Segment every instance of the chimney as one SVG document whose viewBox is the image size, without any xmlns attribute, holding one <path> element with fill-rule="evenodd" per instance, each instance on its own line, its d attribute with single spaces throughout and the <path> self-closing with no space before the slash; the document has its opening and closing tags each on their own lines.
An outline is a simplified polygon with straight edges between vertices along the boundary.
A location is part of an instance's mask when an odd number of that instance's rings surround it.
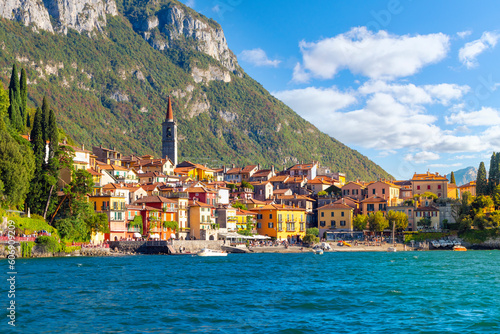
<svg viewBox="0 0 500 334">
<path fill-rule="evenodd" d="M 233 162 L 232 167 L 233 168 L 235 168 L 235 164 Z"/>
<path fill-rule="evenodd" d="M 142 208 L 144 211 L 145 207 L 145 203 L 142 203 Z"/>
<path fill-rule="evenodd" d="M 261 170 L 261 166 L 260 163 L 258 163 L 257 168 L 257 170 Z"/>
<path fill-rule="evenodd" d="M 82 144 L 82 150 L 84 150 L 84 144 Z"/>
<path fill-rule="evenodd" d="M 272 174 L 276 173 L 275 172 L 275 168 L 273 164 L 271 167 Z"/>
</svg>

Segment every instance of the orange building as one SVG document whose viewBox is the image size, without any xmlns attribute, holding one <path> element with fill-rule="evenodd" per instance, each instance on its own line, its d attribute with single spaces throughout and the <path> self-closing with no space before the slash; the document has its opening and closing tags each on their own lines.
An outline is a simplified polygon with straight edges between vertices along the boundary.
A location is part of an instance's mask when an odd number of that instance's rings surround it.
<svg viewBox="0 0 500 334">
<path fill-rule="evenodd" d="M 469 183 L 462 185 L 458 187 L 460 193 L 460 197 L 462 197 L 462 194 L 466 192 L 469 192 L 472 196 L 476 196 L 476 181 L 470 181 Z"/>
<path fill-rule="evenodd" d="M 420 195 L 426 192 L 430 192 L 436 195 L 441 198 L 446 198 L 448 195 L 448 180 L 446 176 L 442 176 L 437 173 L 433 174 L 433 173 L 428 172 L 425 174 L 417 174 L 416 172 L 411 180 L 412 184 L 413 195 Z"/>
</svg>

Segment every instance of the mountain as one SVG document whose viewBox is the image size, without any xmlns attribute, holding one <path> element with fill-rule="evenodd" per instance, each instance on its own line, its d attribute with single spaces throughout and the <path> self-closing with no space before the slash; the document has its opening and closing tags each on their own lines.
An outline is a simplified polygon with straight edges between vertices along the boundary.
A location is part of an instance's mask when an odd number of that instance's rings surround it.
<svg viewBox="0 0 500 334">
<path fill-rule="evenodd" d="M 455 179 L 457 187 L 467 183 L 471 181 L 475 181 L 477 178 L 477 168 L 471 166 L 466 168 L 455 171 L 454 172 Z M 451 174 L 451 173 L 447 175 L 447 177 L 450 181 Z"/>
<path fill-rule="evenodd" d="M 45 94 L 56 113 L 59 125 L 80 144 L 114 147 L 124 153 L 151 154 L 159 155 L 161 151 L 161 123 L 165 116 L 167 96 L 172 95 L 174 114 L 178 122 L 179 140 L 179 161 L 186 159 L 210 165 L 259 163 L 265 166 L 275 165 L 279 167 L 302 161 L 316 160 L 336 171 L 346 172 L 348 179 L 372 180 L 380 177 L 391 178 L 383 169 L 358 152 L 323 133 L 273 96 L 243 71 L 227 44 L 223 31 L 218 23 L 173 0 L 10 0 L 2 0 L 0 6 L 0 46 L 0 72 L 5 87 L 9 81 L 11 64 L 16 63 L 27 70 L 29 83 L 29 107 L 39 106 Z"/>
</svg>

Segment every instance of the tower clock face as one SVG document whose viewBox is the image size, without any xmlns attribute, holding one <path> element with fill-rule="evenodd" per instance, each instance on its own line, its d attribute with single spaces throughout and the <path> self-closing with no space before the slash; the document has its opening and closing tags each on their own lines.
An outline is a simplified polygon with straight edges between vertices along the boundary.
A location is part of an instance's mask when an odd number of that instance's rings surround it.
<svg viewBox="0 0 500 334">
<path fill-rule="evenodd" d="M 167 129 L 167 133 L 166 134 L 167 138 L 170 138 L 172 135 L 172 130 L 169 126 Z"/>
</svg>

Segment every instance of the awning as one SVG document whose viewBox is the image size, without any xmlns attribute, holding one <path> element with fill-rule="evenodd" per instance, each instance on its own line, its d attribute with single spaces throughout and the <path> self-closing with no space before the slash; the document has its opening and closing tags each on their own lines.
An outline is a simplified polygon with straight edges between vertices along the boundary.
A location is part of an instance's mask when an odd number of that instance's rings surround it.
<svg viewBox="0 0 500 334">
<path fill-rule="evenodd" d="M 172 239 L 175 239 L 176 238 L 176 234 L 172 233 L 171 236 Z"/>
<path fill-rule="evenodd" d="M 135 231 L 134 236 L 135 238 L 139 238 L 143 236 L 139 233 L 137 231 L 136 233 Z"/>
<path fill-rule="evenodd" d="M 152 234 L 150 237 L 154 239 L 160 239 L 160 235 L 158 234 Z"/>
</svg>

